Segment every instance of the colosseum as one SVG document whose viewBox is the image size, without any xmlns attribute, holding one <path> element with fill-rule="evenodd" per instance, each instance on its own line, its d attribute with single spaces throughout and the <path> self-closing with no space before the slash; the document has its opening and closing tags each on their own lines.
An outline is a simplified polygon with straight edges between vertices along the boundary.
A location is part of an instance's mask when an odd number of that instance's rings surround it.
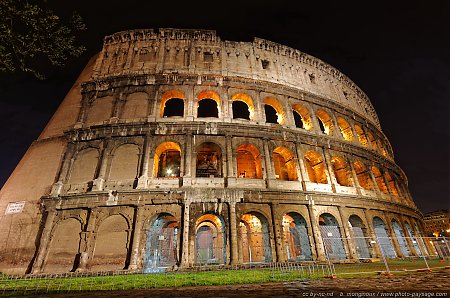
<svg viewBox="0 0 450 298">
<path fill-rule="evenodd" d="M 226 265 L 273 262 L 354 261 L 380 258 L 380 247 L 372 244 L 382 241 L 386 257 L 416 256 L 424 242 L 417 243 L 407 238 L 423 234 L 422 216 L 409 195 L 405 173 L 395 163 L 392 148 L 381 128 L 376 112 L 365 93 L 346 76 L 325 62 L 292 48 L 259 38 L 247 43 L 222 40 L 211 30 L 149 29 L 125 31 L 105 37 L 102 51 L 92 58 L 40 136 L 31 146 L 0 193 L 0 239 L 7 239 L 1 244 L 0 271 L 22 273 L 47 273 L 77 271 L 140 270 L 147 272 L 204 265 Z"/>
</svg>

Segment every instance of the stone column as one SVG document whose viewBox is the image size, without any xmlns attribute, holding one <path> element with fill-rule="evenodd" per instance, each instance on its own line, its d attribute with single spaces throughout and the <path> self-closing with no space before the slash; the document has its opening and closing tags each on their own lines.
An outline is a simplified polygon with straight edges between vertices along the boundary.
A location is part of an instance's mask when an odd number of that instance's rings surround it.
<svg viewBox="0 0 450 298">
<path fill-rule="evenodd" d="M 230 228 L 230 232 L 231 258 L 231 265 L 237 264 L 239 262 L 238 247 L 238 243 L 237 226 L 238 224 L 236 214 L 236 202 L 230 202 L 229 205 L 230 218 L 229 221 Z"/>
<path fill-rule="evenodd" d="M 96 222 L 95 223 L 97 208 L 92 208 L 89 212 L 85 229 L 81 234 L 82 241 L 80 247 L 80 260 L 79 265 L 76 271 L 85 271 L 89 269 L 90 262 L 93 258 L 95 239 L 96 236 L 94 231 Z"/>
<path fill-rule="evenodd" d="M 51 240 L 51 234 L 53 226 L 54 221 L 56 216 L 56 211 L 57 210 L 53 209 L 48 211 L 46 216 L 45 225 L 40 238 L 40 243 L 32 269 L 31 273 L 36 274 L 43 272 L 44 263 L 48 250 Z"/>
<path fill-rule="evenodd" d="M 227 168 L 227 177 L 232 178 L 236 177 L 236 175 L 234 172 L 234 166 L 235 162 L 233 159 L 232 140 L 232 136 L 228 135 L 227 134 L 225 138 L 226 150 L 226 154 L 227 158 L 226 162 Z"/>
<path fill-rule="evenodd" d="M 92 190 L 95 191 L 102 191 L 104 186 L 105 179 L 106 174 L 107 166 L 110 156 L 109 148 L 108 149 L 109 141 L 106 141 L 104 146 L 101 152 L 99 163 L 100 164 L 98 173 L 97 178 L 93 180 L 93 185 Z"/>
<path fill-rule="evenodd" d="M 70 167 L 73 162 L 74 148 L 74 144 L 72 143 L 68 143 L 68 145 L 61 162 L 59 171 L 57 175 L 57 180 L 58 181 L 53 184 L 51 192 L 51 196 L 55 197 L 59 195 L 61 192 L 64 184 L 67 180 L 69 172 Z"/>
<path fill-rule="evenodd" d="M 332 188 L 333 193 L 334 192 L 336 192 L 336 186 L 337 182 L 332 166 L 331 158 L 328 152 L 328 151 L 323 148 L 324 161 L 327 175 L 329 185 L 330 184 Z"/>
<path fill-rule="evenodd" d="M 128 267 L 129 270 L 134 270 L 138 269 L 139 252 L 139 248 L 141 236 L 141 233 L 143 229 L 142 225 L 144 218 L 143 213 L 144 209 L 143 206 L 137 206 L 135 209 L 134 223 L 133 230 L 133 234 L 131 252 L 130 263 Z"/>
<path fill-rule="evenodd" d="M 358 195 L 361 196 L 362 194 L 361 189 L 361 185 L 359 184 L 359 180 L 358 180 L 356 172 L 354 168 L 353 162 L 351 160 L 347 160 L 347 162 L 350 168 L 350 170 L 353 180 L 354 183 L 353 184 L 356 190 Z"/>
<path fill-rule="evenodd" d="M 273 169 L 271 161 L 271 154 L 269 150 L 268 142 L 269 140 L 265 138 L 263 140 L 264 151 L 265 163 L 266 171 L 268 180 L 273 180 L 275 179 L 275 175 Z"/>
<path fill-rule="evenodd" d="M 342 225 L 343 234 L 346 238 L 344 242 L 343 240 L 344 245 L 349 257 L 354 260 L 358 260 L 359 259 L 357 253 L 355 245 L 355 239 L 353 239 L 352 235 L 350 232 L 348 224 L 348 220 L 346 220 L 342 210 L 342 206 L 337 206 L 338 212 L 339 213 Z"/>
<path fill-rule="evenodd" d="M 370 178 L 372 181 L 374 191 L 376 192 L 379 197 L 382 197 L 382 192 L 378 186 L 378 184 L 372 171 L 372 169 L 371 165 L 367 166 L 368 165 L 365 165 Z"/>
<path fill-rule="evenodd" d="M 181 262 L 180 267 L 189 267 L 189 232 L 190 210 L 190 200 L 185 200 L 184 204 L 183 217 L 182 244 L 182 249 Z"/>
<path fill-rule="evenodd" d="M 370 239 L 370 245 L 372 258 L 378 258 L 382 256 L 382 255 L 379 242 L 373 227 L 373 221 L 371 221 L 371 219 L 367 209 L 365 209 L 364 212 L 366 220 L 366 224 L 367 230 L 369 234 L 368 236 L 372 239 Z M 376 241 L 376 243 L 372 243 L 372 241 Z"/>
<path fill-rule="evenodd" d="M 150 152 L 150 145 L 149 147 L 151 137 L 148 135 L 146 135 L 144 140 L 143 149 L 142 147 L 143 152 L 142 156 L 141 165 L 140 175 L 138 179 L 138 183 L 137 188 L 140 189 L 147 188 L 148 184 L 147 183 L 149 175 L 148 170 L 149 172 Z"/>
<path fill-rule="evenodd" d="M 308 206 L 308 210 L 313 236 L 315 240 L 314 242 L 316 246 L 317 260 L 318 261 L 323 261 L 327 260 L 324 250 L 322 238 L 318 222 L 317 214 L 316 214 L 313 202 L 310 201 L 309 205 Z"/>
<path fill-rule="evenodd" d="M 271 208 L 273 227 L 275 244 L 276 254 L 276 261 L 279 262 L 285 262 L 287 261 L 283 250 L 283 246 L 282 227 L 280 227 L 280 222 L 278 218 L 277 218 L 279 214 L 277 209 L 279 207 L 277 203 L 273 203 L 271 204 Z"/>
<path fill-rule="evenodd" d="M 406 241 L 409 247 L 409 249 L 410 255 L 417 256 L 421 253 L 419 252 L 417 252 L 412 241 L 414 240 L 410 238 L 414 236 L 411 233 L 410 235 L 410 231 L 406 229 L 406 224 L 405 226 L 404 221 L 405 219 L 403 215 L 400 215 L 399 222 L 405 236 Z M 412 227 L 411 228 L 412 230 Z"/>
<path fill-rule="evenodd" d="M 391 243 L 392 243 L 396 252 L 399 257 L 404 257 L 404 255 L 401 249 L 396 235 L 392 227 L 391 221 L 388 221 L 388 217 L 384 213 L 384 218 L 388 232 L 389 235 L 391 239 Z"/>
</svg>

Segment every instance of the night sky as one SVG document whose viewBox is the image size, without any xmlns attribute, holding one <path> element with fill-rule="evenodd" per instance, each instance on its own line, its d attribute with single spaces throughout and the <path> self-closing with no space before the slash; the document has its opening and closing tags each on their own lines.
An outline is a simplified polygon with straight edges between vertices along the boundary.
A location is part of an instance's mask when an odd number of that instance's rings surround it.
<svg viewBox="0 0 450 298">
<path fill-rule="evenodd" d="M 103 36 L 119 31 L 142 28 L 187 28 L 216 30 L 222 40 L 252 41 L 254 37 L 260 37 L 298 49 L 330 64 L 345 74 L 359 86 L 370 98 L 380 119 L 382 129 L 393 146 L 396 163 L 402 167 L 409 179 L 409 188 L 415 201 L 422 212 L 449 208 L 449 71 L 450 35 L 448 16 L 450 10 L 449 1 L 442 0 L 426 1 L 256 1 L 249 3 L 234 1 L 119 1 L 49 1 L 48 5 L 58 14 L 66 17 L 76 10 L 83 18 L 89 30 L 78 34 L 78 40 L 88 48 L 82 57 L 70 60 L 64 69 L 48 68 L 46 81 L 39 81 L 28 75 L 0 75 L 0 123 L 2 130 L 0 137 L 0 187 L 3 185 L 29 146 L 38 136 L 91 56 L 101 50 Z"/>
</svg>

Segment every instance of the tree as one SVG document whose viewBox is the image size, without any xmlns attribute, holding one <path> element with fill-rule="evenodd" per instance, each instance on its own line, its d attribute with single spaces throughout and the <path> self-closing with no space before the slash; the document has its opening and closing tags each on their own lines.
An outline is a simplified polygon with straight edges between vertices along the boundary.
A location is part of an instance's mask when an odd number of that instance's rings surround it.
<svg viewBox="0 0 450 298">
<path fill-rule="evenodd" d="M 85 51 L 84 47 L 76 44 L 74 32 L 86 29 L 81 17 L 74 12 L 71 22 L 64 24 L 59 17 L 50 10 L 25 0 L 0 0 L 0 72 L 5 73 L 15 73 L 19 72 L 30 73 L 39 79 L 43 79 L 42 69 L 44 69 L 46 64 L 50 64 L 56 66 L 64 66 L 66 61 L 71 57 L 78 57 Z"/>
</svg>

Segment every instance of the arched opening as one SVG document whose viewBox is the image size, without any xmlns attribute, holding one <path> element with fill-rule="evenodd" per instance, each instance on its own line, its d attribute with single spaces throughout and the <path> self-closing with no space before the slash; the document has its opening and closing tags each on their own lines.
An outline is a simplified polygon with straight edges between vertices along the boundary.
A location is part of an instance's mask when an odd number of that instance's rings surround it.
<svg viewBox="0 0 450 298">
<path fill-rule="evenodd" d="M 382 219 L 378 217 L 374 217 L 373 220 L 373 225 L 375 234 L 380 247 L 384 256 L 388 258 L 395 258 L 398 256 L 397 255 L 394 249 L 390 238 L 388 235 L 388 231 L 386 226 Z"/>
<path fill-rule="evenodd" d="M 256 212 L 252 212 L 243 215 L 240 222 L 240 236 L 241 245 L 239 246 L 240 250 L 240 254 L 243 263 L 249 263 L 272 262 L 272 254 L 270 242 L 270 238 L 268 220 L 261 214 Z"/>
<path fill-rule="evenodd" d="M 110 171 L 108 179 L 112 181 L 133 180 L 138 176 L 139 158 L 140 154 L 139 147 L 134 144 L 125 144 L 116 148 L 113 152 Z"/>
<path fill-rule="evenodd" d="M 168 100 L 167 100 L 165 104 L 163 115 L 163 117 L 183 117 L 184 115 L 184 100 L 179 98 L 172 98 Z"/>
<path fill-rule="evenodd" d="M 371 145 L 372 150 L 378 151 L 377 150 L 377 145 L 376 141 L 371 132 L 367 132 L 367 133 L 369 140 L 369 141 Z"/>
<path fill-rule="evenodd" d="M 392 178 L 388 171 L 385 171 L 385 176 L 391 190 L 393 195 L 397 197 L 399 197 L 399 195 L 398 188 L 397 188 L 395 180 Z"/>
<path fill-rule="evenodd" d="M 196 255 L 196 264 L 226 264 L 226 237 L 224 219 L 214 214 L 208 213 L 200 216 L 196 223 L 195 249 Z"/>
<path fill-rule="evenodd" d="M 409 237 L 413 245 L 415 252 L 419 255 L 421 255 L 421 251 L 419 246 L 417 238 L 416 238 L 412 229 L 412 228 L 409 223 L 406 222 L 404 225 L 405 225 L 406 232 L 408 239 Z"/>
<path fill-rule="evenodd" d="M 384 178 L 382 174 L 378 168 L 374 166 L 372 166 L 372 172 L 374 176 L 377 183 L 379 189 L 385 194 L 389 194 L 389 191 L 385 183 Z"/>
<path fill-rule="evenodd" d="M 357 161 L 355 162 L 354 163 L 354 168 L 357 176 L 358 182 L 360 186 L 367 190 L 373 190 L 373 184 L 370 176 L 366 167 L 362 162 L 358 161 Z"/>
<path fill-rule="evenodd" d="M 306 161 L 305 165 L 306 165 L 307 170 L 309 179 L 311 182 L 316 183 L 327 184 L 328 182 L 325 169 L 325 164 L 321 155 L 316 152 L 312 150 L 310 150 L 305 153 L 304 157 Z"/>
<path fill-rule="evenodd" d="M 222 155 L 220 147 L 216 144 L 211 142 L 205 142 L 197 147 L 197 156 L 196 177 L 204 177 L 213 178 L 222 177 Z"/>
<path fill-rule="evenodd" d="M 183 93 L 181 91 L 175 90 L 165 91 L 161 98 L 160 115 L 161 118 L 164 117 L 184 116 L 184 101 L 185 97 Z"/>
<path fill-rule="evenodd" d="M 82 226 L 80 221 L 74 218 L 68 218 L 58 223 L 52 234 L 52 238 L 50 243 L 49 250 L 46 260 L 43 272 L 48 273 L 54 273 L 74 271 L 78 267 L 77 258 L 76 258 L 79 252 L 81 227 Z"/>
<path fill-rule="evenodd" d="M 259 151 L 254 145 L 250 144 L 241 144 L 237 149 L 236 160 L 237 158 L 237 174 L 239 178 L 262 179 L 262 172 L 261 159 Z"/>
<path fill-rule="evenodd" d="M 105 219 L 100 225 L 96 234 L 95 247 L 91 265 L 91 267 L 98 271 L 120 270 L 126 268 L 126 264 L 128 253 L 128 240 L 129 226 L 127 220 L 121 215 L 112 215 Z"/>
<path fill-rule="evenodd" d="M 355 124 L 354 126 L 355 130 L 356 133 L 360 144 L 365 147 L 368 147 L 368 141 L 364 133 L 364 132 L 361 127 Z"/>
<path fill-rule="evenodd" d="M 94 179 L 96 171 L 99 155 L 98 149 L 93 148 L 88 148 L 80 151 L 76 156 L 72 166 L 68 183 L 73 184 L 79 184 L 88 182 Z"/>
<path fill-rule="evenodd" d="M 354 242 L 357 254 L 359 259 L 367 259 L 371 258 L 366 230 L 366 229 L 360 217 L 356 215 L 351 215 L 348 221 L 350 229 L 351 234 Z"/>
<path fill-rule="evenodd" d="M 267 123 L 284 124 L 285 118 L 283 107 L 279 101 L 273 98 L 267 98 L 263 101 L 264 105 L 265 113 L 266 117 L 266 121 Z"/>
<path fill-rule="evenodd" d="M 284 147 L 278 147 L 274 149 L 272 156 L 274 165 L 275 175 L 276 179 L 290 181 L 294 181 L 298 180 L 296 166 L 294 158 L 292 152 L 288 149 Z"/>
<path fill-rule="evenodd" d="M 383 143 L 380 138 L 379 140 L 378 138 L 378 145 L 381 152 L 384 157 L 388 157 L 387 151 L 386 150 L 384 146 L 383 147 Z"/>
<path fill-rule="evenodd" d="M 181 157 L 181 150 L 180 146 L 176 143 L 172 142 L 164 142 L 157 147 L 155 151 L 154 164 L 154 177 L 163 178 L 173 178 L 180 177 Z"/>
<path fill-rule="evenodd" d="M 316 114 L 318 118 L 319 122 L 319 125 L 322 132 L 323 133 L 330 136 L 333 134 L 333 128 L 334 128 L 332 119 L 328 114 L 328 113 L 323 110 L 318 110 Z"/>
<path fill-rule="evenodd" d="M 235 94 L 231 97 L 232 101 L 233 119 L 242 119 L 253 120 L 254 116 L 254 106 L 252 98 L 248 95 L 244 93 L 239 93 Z"/>
<path fill-rule="evenodd" d="M 344 186 L 350 187 L 352 186 L 352 182 L 349 169 L 348 168 L 346 161 L 341 157 L 337 156 L 333 156 L 331 160 L 332 165 L 334 173 L 335 176 L 338 184 Z"/>
<path fill-rule="evenodd" d="M 284 238 L 284 245 L 286 253 L 287 259 L 290 261 L 303 261 L 312 260 L 312 256 L 307 227 L 306 221 L 300 214 L 293 212 L 284 215 L 282 221 L 283 230 Z"/>
<path fill-rule="evenodd" d="M 160 213 L 149 225 L 147 230 L 145 251 L 143 269 L 145 273 L 161 272 L 166 268 L 170 267 L 178 263 L 179 239 L 179 227 L 176 218 L 170 214 L 166 213 Z"/>
<path fill-rule="evenodd" d="M 410 256 L 409 249 L 406 241 L 404 232 L 400 225 L 396 220 L 392 220 L 391 224 L 396 237 L 397 241 L 404 256 Z"/>
<path fill-rule="evenodd" d="M 220 98 L 217 93 L 216 93 L 212 91 L 203 91 L 198 94 L 197 99 L 197 117 L 199 118 L 206 117 L 210 117 L 219 118 L 220 116 Z"/>
<path fill-rule="evenodd" d="M 339 225 L 335 217 L 328 213 L 325 213 L 319 216 L 319 225 L 326 255 L 331 260 L 342 260 L 347 258 L 346 253 L 343 244 L 340 231 Z"/>
<path fill-rule="evenodd" d="M 347 121 L 343 118 L 341 117 L 337 117 L 337 122 L 340 129 L 340 131 L 342 135 L 346 141 L 352 141 L 353 139 L 353 133 L 351 127 Z"/>
<path fill-rule="evenodd" d="M 296 104 L 292 105 L 294 119 L 296 127 L 301 128 L 308 130 L 312 129 L 312 124 L 311 117 L 310 117 L 308 109 L 302 105 L 298 104 Z"/>
</svg>

